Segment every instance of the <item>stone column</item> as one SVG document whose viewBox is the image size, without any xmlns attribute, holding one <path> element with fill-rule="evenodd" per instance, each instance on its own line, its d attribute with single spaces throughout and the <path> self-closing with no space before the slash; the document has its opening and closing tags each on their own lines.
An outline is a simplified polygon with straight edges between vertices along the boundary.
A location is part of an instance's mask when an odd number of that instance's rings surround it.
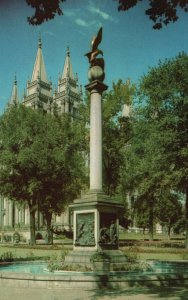
<svg viewBox="0 0 188 300">
<path fill-rule="evenodd" d="M 15 228 L 15 203 L 16 202 L 12 201 L 12 227 Z"/>
<path fill-rule="evenodd" d="M 21 224 L 24 225 L 25 225 L 25 207 L 22 207 L 21 210 Z"/>
<path fill-rule="evenodd" d="M 7 226 L 9 225 L 9 205 L 8 200 L 6 197 L 4 200 L 5 214 L 5 221 L 4 225 Z"/>
<path fill-rule="evenodd" d="M 27 206 L 25 209 L 25 225 L 29 225 L 29 209 Z"/>
<path fill-rule="evenodd" d="M 3 208 L 4 210 L 3 203 L 3 198 L 0 194 L 0 226 L 3 226 Z"/>
<path fill-rule="evenodd" d="M 9 224 L 8 225 L 12 227 L 12 215 L 13 205 L 12 201 L 9 200 L 8 202 L 9 210 Z"/>
<path fill-rule="evenodd" d="M 18 211 L 18 224 L 21 225 L 21 208 L 19 208 Z"/>
<path fill-rule="evenodd" d="M 102 191 L 102 109 L 101 102 L 102 94 L 107 88 L 107 86 L 103 83 L 101 81 L 95 80 L 86 86 L 86 91 L 87 89 L 90 93 L 90 148 L 90 191 L 93 191 L 98 192 Z"/>
<path fill-rule="evenodd" d="M 15 225 L 18 225 L 19 221 L 19 213 L 18 208 L 19 207 L 15 206 Z"/>
</svg>

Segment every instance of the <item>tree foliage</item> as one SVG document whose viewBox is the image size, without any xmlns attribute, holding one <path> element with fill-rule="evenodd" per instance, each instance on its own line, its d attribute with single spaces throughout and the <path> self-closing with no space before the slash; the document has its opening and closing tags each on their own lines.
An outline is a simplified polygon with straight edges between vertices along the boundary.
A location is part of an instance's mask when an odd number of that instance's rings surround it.
<svg viewBox="0 0 188 300">
<path fill-rule="evenodd" d="M 183 53 L 174 58 L 176 59 L 166 60 L 164 63 L 160 62 L 157 68 L 153 68 L 149 71 L 148 75 L 143 78 L 140 88 L 141 103 L 146 102 L 142 112 L 144 120 L 148 127 L 151 126 L 152 135 L 150 135 L 153 139 L 155 154 L 158 151 L 159 162 L 158 167 L 165 166 L 164 181 L 163 179 L 164 184 L 172 183 L 178 185 L 181 189 L 185 191 L 187 184 L 188 175 L 187 162 L 187 149 L 188 139 L 187 135 L 188 131 L 187 122 L 188 115 L 187 111 L 188 107 L 188 90 L 187 86 L 188 82 L 188 56 Z"/>
<path fill-rule="evenodd" d="M 124 104 L 126 104 L 131 107 L 132 98 L 135 92 L 135 86 L 129 82 L 123 83 L 120 79 L 118 82 L 113 84 L 112 90 L 111 90 L 104 95 L 103 106 L 103 168 L 104 188 L 106 193 L 111 196 L 117 193 L 117 189 L 120 183 L 122 161 L 123 159 L 124 147 L 128 140 L 130 135 L 131 129 L 131 116 L 122 117 L 122 113 Z"/>
<path fill-rule="evenodd" d="M 186 0 L 149 0 L 149 8 L 146 9 L 145 14 L 149 16 L 149 17 L 154 23 L 153 28 L 156 29 L 161 29 L 163 25 L 167 25 L 172 22 L 176 22 L 179 19 L 178 12 L 181 9 L 188 13 L 188 1 Z M 119 4 L 118 10 L 121 11 L 126 11 L 135 6 L 140 2 L 143 0 L 118 0 Z"/>
<path fill-rule="evenodd" d="M 188 167 L 187 163 L 188 155 L 187 147 L 188 143 L 188 136 L 187 138 L 188 130 L 188 91 L 187 87 L 188 81 L 188 56 L 183 53 L 171 60 L 167 60 L 163 63 L 160 62 L 158 67 L 151 69 L 147 77 L 144 78 L 141 87 L 142 91 L 142 95 L 147 102 L 146 112 L 148 120 L 153 120 L 157 134 L 156 143 L 156 147 L 160 148 L 163 159 L 163 163 L 159 164 L 162 166 L 163 174 L 162 183 L 174 186 L 186 194 L 186 246 L 188 246 Z"/>
<path fill-rule="evenodd" d="M 76 125 L 72 123 L 68 116 L 64 116 L 56 118 L 51 115 L 45 115 L 40 112 L 20 105 L 12 108 L 3 115 L 0 120 L 0 139 L 1 143 L 0 154 L 0 179 L 1 183 L 0 188 L 0 193 L 12 200 L 23 203 L 27 203 L 30 211 L 31 231 L 31 237 L 32 243 L 35 243 L 35 213 L 38 208 L 43 213 L 50 227 L 52 213 L 58 214 L 62 211 L 69 201 L 75 197 L 79 191 L 84 180 L 84 161 L 81 152 L 84 146 L 81 142 L 81 129 L 78 124 Z"/>
<path fill-rule="evenodd" d="M 61 10 L 60 4 L 64 2 L 66 0 L 26 0 L 27 4 L 33 8 L 35 9 L 34 15 L 32 17 L 28 17 L 28 20 L 29 24 L 34 25 L 39 25 L 46 21 L 53 19 L 56 15 L 62 15 L 63 13 L 62 8 Z"/>
<path fill-rule="evenodd" d="M 166 227 L 167 228 L 168 236 L 170 239 L 171 230 L 174 226 L 175 227 L 178 222 L 178 221 L 182 219 L 183 215 L 182 203 L 180 201 L 178 193 L 174 193 L 174 191 L 165 190 L 161 196 L 159 200 L 158 210 L 157 214 L 160 221 L 160 224 Z"/>
<path fill-rule="evenodd" d="M 137 192 L 138 201 L 137 205 L 138 209 L 142 207 L 142 203 L 148 203 L 148 205 L 144 204 L 146 208 L 150 206 L 149 217 L 153 216 L 157 217 L 157 211 L 163 203 L 170 203 L 170 207 L 173 207 L 172 202 L 173 198 L 169 192 L 174 190 L 184 192 L 186 196 L 186 222 L 188 222 L 188 167 L 187 163 L 188 159 L 188 153 L 187 149 L 188 141 L 188 87 L 188 56 L 183 53 L 175 58 L 164 62 L 159 62 L 158 66 L 149 70 L 148 74 L 141 79 L 139 90 L 139 102 L 137 102 L 136 108 L 134 116 L 133 137 L 131 141 L 131 147 L 127 149 L 124 172 L 128 174 L 123 184 L 125 189 L 133 190 L 134 187 Z M 187 244 L 187 235 L 186 237 L 186 246 Z"/>
<path fill-rule="evenodd" d="M 149 16 L 149 18 L 154 22 L 153 29 L 161 29 L 163 25 L 167 25 L 172 22 L 176 22 L 179 19 L 178 12 L 181 9 L 186 12 L 188 12 L 188 0 L 148 0 L 149 8 L 146 9 L 145 14 Z M 46 21 L 53 19 L 57 15 L 61 15 L 64 14 L 60 5 L 67 0 L 26 0 L 27 4 L 31 6 L 31 7 L 35 9 L 35 13 L 32 17 L 28 17 L 29 24 L 34 25 L 39 25 Z M 135 6 L 143 0 L 114 0 L 118 2 L 118 11 L 126 11 Z"/>
</svg>

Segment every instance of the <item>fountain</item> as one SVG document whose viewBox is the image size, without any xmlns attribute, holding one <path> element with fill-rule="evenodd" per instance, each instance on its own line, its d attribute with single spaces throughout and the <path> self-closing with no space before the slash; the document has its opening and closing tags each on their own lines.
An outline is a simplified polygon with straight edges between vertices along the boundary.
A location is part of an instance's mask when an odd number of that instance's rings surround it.
<svg viewBox="0 0 188 300">
<path fill-rule="evenodd" d="M 118 202 L 103 193 L 102 186 L 102 116 L 101 111 L 102 93 L 108 88 L 103 82 L 105 77 L 103 53 L 98 47 L 102 39 L 102 27 L 95 38 L 93 38 L 91 51 L 85 55 L 89 58 L 90 66 L 88 76 L 90 83 L 86 85 L 86 89 L 90 94 L 90 190 L 81 196 L 81 199 L 76 199 L 70 207 L 73 211 L 73 223 L 74 227 L 73 246 L 73 251 L 65 257 L 64 264 L 72 269 L 76 266 L 83 265 L 87 267 L 89 271 L 55 271 L 54 273 L 47 271 L 47 265 L 35 263 L 29 264 L 8 264 L 0 266 L 0 286 L 8 287 L 17 286 L 27 288 L 27 287 L 50 288 L 71 288 L 78 287 L 89 288 L 110 287 L 108 288 L 135 286 L 142 286 L 187 285 L 188 283 L 188 262 L 166 262 L 162 263 L 154 262 L 150 262 L 150 270 L 143 272 L 132 272 L 122 271 L 127 262 L 127 258 L 119 249 L 119 242 L 118 231 L 119 219 L 123 206 Z"/>
</svg>

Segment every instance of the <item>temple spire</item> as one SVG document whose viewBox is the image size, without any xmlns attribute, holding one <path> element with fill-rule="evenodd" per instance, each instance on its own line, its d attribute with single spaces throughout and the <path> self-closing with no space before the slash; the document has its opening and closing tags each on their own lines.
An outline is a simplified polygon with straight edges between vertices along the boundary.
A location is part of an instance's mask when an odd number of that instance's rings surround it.
<svg viewBox="0 0 188 300">
<path fill-rule="evenodd" d="M 17 83 L 17 79 L 15 74 L 14 81 L 12 91 L 11 97 L 9 103 L 9 105 L 14 105 L 19 103 L 18 92 Z"/>
<path fill-rule="evenodd" d="M 41 109 L 45 112 L 48 112 L 49 108 L 49 102 L 50 104 L 52 99 L 51 90 L 51 82 L 47 80 L 46 70 L 45 67 L 42 50 L 42 44 L 41 37 L 39 34 L 38 44 L 38 48 L 34 66 L 31 80 L 27 80 L 27 91 L 25 96 L 24 94 L 23 101 L 24 105 L 32 107 L 35 109 L 37 107 Z"/>
<path fill-rule="evenodd" d="M 33 71 L 32 76 L 31 82 L 35 81 L 39 79 L 45 82 L 48 82 L 46 72 L 46 70 L 43 57 L 42 48 L 42 42 L 41 37 L 39 34 L 38 44 L 38 48 L 35 63 Z"/>
<path fill-rule="evenodd" d="M 131 106 L 126 104 L 123 105 L 122 113 L 122 117 L 130 117 L 131 111 Z"/>
<path fill-rule="evenodd" d="M 38 48 L 42 48 L 42 44 L 41 33 L 39 33 L 38 44 Z"/>
<path fill-rule="evenodd" d="M 72 117 L 76 116 L 78 108 L 79 103 L 81 99 L 81 95 L 79 89 L 78 80 L 77 76 L 74 76 L 72 68 L 72 66 L 70 58 L 70 52 L 69 47 L 67 47 L 66 56 L 62 75 L 58 77 L 58 86 L 57 91 L 54 92 L 54 104 L 58 113 L 69 113 Z"/>
<path fill-rule="evenodd" d="M 62 77 L 61 79 L 70 78 L 74 80 L 74 74 L 73 76 L 72 66 L 70 58 L 70 51 L 69 47 L 67 47 L 66 56 L 64 66 Z"/>
</svg>

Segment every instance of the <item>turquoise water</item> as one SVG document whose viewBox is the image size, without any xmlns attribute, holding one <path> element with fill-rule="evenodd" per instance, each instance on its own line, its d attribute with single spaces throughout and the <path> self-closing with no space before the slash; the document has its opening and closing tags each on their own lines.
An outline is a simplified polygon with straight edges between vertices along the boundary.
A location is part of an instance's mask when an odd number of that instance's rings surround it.
<svg viewBox="0 0 188 300">
<path fill-rule="evenodd" d="M 46 270 L 45 272 L 46 267 L 47 269 L 47 264 L 43 263 L 19 263 L 21 264 L 16 263 L 18 264 L 14 264 L 2 265 L 0 267 L 0 272 L 14 272 L 21 273 L 38 274 L 48 274 L 50 273 Z"/>
<path fill-rule="evenodd" d="M 159 262 L 161 261 L 150 261 L 149 263 L 151 267 L 151 271 L 147 272 L 150 273 L 187 273 L 188 271 L 188 262 L 186 261 L 173 262 L 165 261 Z"/>
<path fill-rule="evenodd" d="M 41 263 L 30 262 L 26 263 L 16 263 L 4 265 L 0 265 L 0 272 L 11 272 L 33 274 L 50 274 L 50 273 L 47 269 L 47 263 Z M 139 272 L 139 274 L 149 274 L 170 273 L 187 273 L 188 271 L 188 262 L 166 262 L 150 261 L 149 263 L 151 267 L 152 268 L 148 271 L 144 272 Z M 127 272 L 130 273 L 138 273 L 136 272 Z"/>
</svg>

